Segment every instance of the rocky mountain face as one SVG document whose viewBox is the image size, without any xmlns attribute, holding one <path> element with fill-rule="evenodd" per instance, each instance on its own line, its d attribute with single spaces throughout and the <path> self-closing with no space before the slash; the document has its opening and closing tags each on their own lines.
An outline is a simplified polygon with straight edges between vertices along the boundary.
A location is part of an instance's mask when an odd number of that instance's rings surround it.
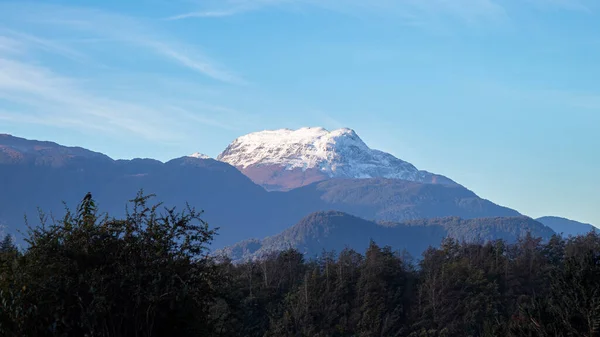
<svg viewBox="0 0 600 337">
<path fill-rule="evenodd" d="M 522 216 L 514 217 L 467 219 L 455 217 L 429 219 L 394 223 L 388 222 L 384 223 L 368 221 L 342 212 L 330 211 L 310 214 L 292 227 L 278 234 L 261 240 L 255 239 L 244 241 L 216 252 L 216 256 L 226 256 L 236 262 L 261 258 L 271 253 L 293 248 L 305 254 L 307 259 L 317 256 L 325 251 L 333 251 L 339 253 L 342 249 L 351 248 L 362 254 L 367 249 L 371 240 L 382 246 L 389 246 L 396 250 L 405 250 L 417 259 L 429 246 L 437 247 L 446 237 L 468 242 L 484 242 L 501 238 L 507 242 L 513 242 L 528 234 L 548 240 L 554 233 L 550 228 L 530 218 Z"/>
<path fill-rule="evenodd" d="M 256 183 L 270 190 L 288 190 L 332 178 L 351 178 L 355 179 L 378 178 L 399 179 L 431 184 L 456 185 L 453 181 L 446 177 L 419 170 L 411 164 L 382 151 L 370 149 L 353 130 L 345 128 L 329 132 L 323 128 L 302 128 L 297 130 L 285 129 L 252 133 L 238 138 L 231 143 L 217 158 L 236 167 Z"/>
</svg>

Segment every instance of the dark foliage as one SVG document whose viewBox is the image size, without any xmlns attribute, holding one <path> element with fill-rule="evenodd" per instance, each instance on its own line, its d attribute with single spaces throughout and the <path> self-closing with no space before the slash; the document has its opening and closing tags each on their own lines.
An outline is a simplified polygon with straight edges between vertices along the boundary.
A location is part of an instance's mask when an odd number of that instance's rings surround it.
<svg viewBox="0 0 600 337">
<path fill-rule="evenodd" d="M 68 211 L 63 219 L 47 225 L 42 217 L 42 224 L 30 230 L 28 241 L 29 247 L 22 255 L 5 253 L 3 245 L 0 303 L 0 335 L 7 336 L 164 336 L 168 335 L 193 336 L 210 332 L 209 308 L 214 299 L 215 267 L 206 256 L 206 249 L 214 233 L 199 217 L 199 213 L 188 207 L 180 213 L 168 208 L 159 213 L 160 205 L 148 205 L 149 196 L 140 195 L 133 202 L 133 206 L 124 219 L 112 219 L 98 214 L 92 197 L 86 197 L 75 213 Z"/>
<path fill-rule="evenodd" d="M 557 235 L 546 241 L 527 235 L 511 245 L 500 239 L 481 243 L 463 243 L 449 237 L 437 248 L 429 248 L 416 266 L 409 255 L 370 243 L 364 255 L 347 248 L 338 253 L 322 252 L 317 259 L 305 259 L 303 254 L 291 249 L 265 256 L 261 259 L 237 264 L 227 260 L 214 260 L 207 255 L 207 247 L 214 233 L 191 207 L 177 213 L 172 208 L 159 213 L 159 205 L 149 206 L 149 198 L 140 194 L 124 219 L 112 219 L 99 214 L 91 198 L 84 201 L 75 213 L 68 212 L 61 221 L 32 229 L 29 236 L 30 248 L 20 253 L 7 237 L 0 245 L 0 335 L 6 336 L 370 336 L 431 337 L 454 336 L 577 336 L 600 337 L 600 235 L 595 233 L 564 239 Z"/>
<path fill-rule="evenodd" d="M 222 303 L 220 310 L 223 314 L 223 325 L 229 327 L 221 336 L 408 336 L 412 337 L 449 336 L 600 336 L 600 236 L 594 233 L 565 240 L 557 235 L 545 242 L 528 235 L 511 245 L 501 240 L 489 241 L 485 244 L 461 243 L 453 239 L 446 239 L 440 247 L 427 250 L 418 265 L 411 265 L 411 258 L 372 243 L 363 256 L 352 250 L 344 250 L 336 256 L 332 253 L 323 253 L 319 259 L 298 264 L 297 259 L 290 270 L 284 257 L 294 255 L 293 251 L 268 256 L 262 260 L 234 265 L 226 262 L 219 266 L 225 270 L 231 283 L 229 293 L 239 297 Z"/>
</svg>

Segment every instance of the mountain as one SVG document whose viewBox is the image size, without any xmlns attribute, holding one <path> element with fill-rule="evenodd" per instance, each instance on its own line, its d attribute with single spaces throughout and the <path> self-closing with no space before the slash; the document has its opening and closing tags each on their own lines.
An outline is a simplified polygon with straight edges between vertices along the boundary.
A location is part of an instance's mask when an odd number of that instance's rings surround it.
<svg viewBox="0 0 600 337">
<path fill-rule="evenodd" d="M 201 159 L 213 159 L 210 156 L 203 154 L 199 152 L 197 152 L 187 156 L 189 157 Z"/>
<path fill-rule="evenodd" d="M 459 185 L 426 184 L 397 179 L 375 178 L 368 179 L 331 179 L 295 189 L 284 193 L 280 192 L 291 200 L 303 200 L 296 207 L 305 207 L 306 213 L 322 210 L 336 210 L 348 213 L 362 218 L 375 220 L 398 221 L 425 218 L 456 216 L 464 218 L 474 218 L 504 216 L 520 216 L 517 211 L 497 205 L 487 200 L 481 198 L 471 191 Z"/>
<path fill-rule="evenodd" d="M 103 154 L 76 147 L 66 147 L 52 142 L 42 142 L 3 135 L 0 140 L 0 224 L 6 225 L 11 233 L 24 229 L 23 214 L 35 225 L 39 209 L 59 217 L 64 214 L 63 200 L 73 208 L 88 191 L 92 193 L 101 210 L 115 216 L 124 215 L 126 202 L 133 198 L 140 189 L 157 196 L 156 201 L 164 202 L 165 206 L 183 206 L 186 202 L 205 211 L 203 218 L 213 227 L 220 227 L 213 247 L 221 248 L 249 238 L 275 235 L 297 223 L 308 214 L 324 210 L 337 210 L 370 220 L 401 221 L 423 218 L 455 216 L 470 218 L 520 215 L 515 211 L 495 204 L 481 198 L 458 184 L 433 184 L 386 178 L 338 178 L 317 182 L 285 192 L 279 191 L 269 192 L 254 183 L 236 168 L 224 162 L 206 158 L 201 155 L 181 157 L 165 163 L 152 159 L 114 160 Z"/>
<path fill-rule="evenodd" d="M 184 206 L 186 202 L 206 211 L 203 217 L 212 226 L 221 227 L 216 243 L 229 244 L 259 234 L 270 235 L 269 218 L 265 214 L 265 206 L 271 204 L 270 195 L 233 167 L 220 161 L 190 157 L 178 158 L 165 163 L 150 159 L 114 160 L 104 155 L 79 148 L 71 148 L 48 142 L 41 142 L 4 135 L 0 139 L 0 220 L 6 227 L 8 231 L 14 233 L 18 230 L 24 230 L 24 214 L 34 225 L 38 217 L 37 208 L 60 217 L 64 212 L 63 200 L 73 208 L 88 191 L 92 192 L 101 210 L 116 216 L 124 215 L 126 202 L 134 197 L 142 187 L 146 193 L 156 194 L 156 201 L 163 201 L 166 206 Z M 264 221 L 264 231 L 256 230 L 247 223 L 256 224 Z"/>
<path fill-rule="evenodd" d="M 502 239 L 508 242 L 513 242 L 530 232 L 534 237 L 549 238 L 555 233 L 550 228 L 528 217 L 465 219 L 454 217 L 412 221 L 400 223 L 378 223 L 362 219 L 342 212 L 330 211 L 310 214 L 295 225 L 279 234 L 260 240 L 247 240 L 219 251 L 214 254 L 228 257 L 235 261 L 240 261 L 260 258 L 270 253 L 292 248 L 297 249 L 308 257 L 313 257 L 325 251 L 339 252 L 346 248 L 351 248 L 363 254 L 371 240 L 382 246 L 389 246 L 398 250 L 406 249 L 413 257 L 418 257 L 430 246 L 438 246 L 445 237 L 470 242 L 488 241 L 496 239 Z"/>
<path fill-rule="evenodd" d="M 446 177 L 419 170 L 411 164 L 382 151 L 370 149 L 353 130 L 346 128 L 330 131 L 317 127 L 294 130 L 286 129 L 256 132 L 237 138 L 216 158 L 236 167 L 256 183 L 270 190 L 284 191 L 332 178 L 392 178 L 432 184 L 457 185 L 453 181 Z"/>
<path fill-rule="evenodd" d="M 82 160 L 93 160 L 99 163 L 103 164 L 113 161 L 109 157 L 103 154 L 91 151 L 78 147 L 68 147 L 47 141 L 34 141 L 16 137 L 6 134 L 0 134 L 0 165 L 25 165 L 57 167 L 63 167 L 71 165 L 75 165 Z"/>
<path fill-rule="evenodd" d="M 585 234 L 589 233 L 591 231 L 599 230 L 598 228 L 590 224 L 578 222 L 576 221 L 564 218 L 551 216 L 547 216 L 536 219 L 538 221 L 551 228 L 556 232 L 561 234 L 564 236 L 573 236 Z"/>
</svg>

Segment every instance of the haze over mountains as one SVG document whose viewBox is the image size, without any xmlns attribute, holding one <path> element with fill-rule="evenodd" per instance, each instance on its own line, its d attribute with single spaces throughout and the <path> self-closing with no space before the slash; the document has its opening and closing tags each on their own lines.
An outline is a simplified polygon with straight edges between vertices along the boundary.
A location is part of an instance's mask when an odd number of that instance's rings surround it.
<svg viewBox="0 0 600 337">
<path fill-rule="evenodd" d="M 399 248 L 419 247 L 410 250 L 414 253 L 439 239 L 469 219 L 479 219 L 470 236 L 489 239 L 507 237 L 515 240 L 521 225 L 505 220 L 513 226 L 505 231 L 492 230 L 497 217 L 521 217 L 521 213 L 481 198 L 471 191 L 446 177 L 417 169 L 413 165 L 384 152 L 370 149 L 351 129 L 328 131 L 322 128 L 304 128 L 297 130 L 263 131 L 239 137 L 215 159 L 199 153 L 171 160 L 165 163 L 150 159 L 114 160 L 103 154 L 76 147 L 66 147 L 51 142 L 28 140 L 8 135 L 0 135 L 0 222 L 12 233 L 24 229 L 23 214 L 36 225 L 37 208 L 60 217 L 64 212 L 63 200 L 72 208 L 88 191 L 92 192 L 102 211 L 118 216 L 125 212 L 125 205 L 140 189 L 153 194 L 167 206 L 183 206 L 187 202 L 205 211 L 204 218 L 212 226 L 220 228 L 213 248 L 220 248 L 253 239 L 263 247 L 279 247 L 288 244 L 288 239 L 275 243 L 273 237 L 282 232 L 287 239 L 295 225 L 305 223 L 308 214 L 331 211 L 343 212 L 344 216 L 334 217 L 350 223 L 353 231 L 335 235 L 338 239 L 335 244 L 325 237 L 315 239 L 322 248 L 336 248 L 345 241 L 353 242 L 348 233 L 355 233 L 361 246 L 370 237 L 379 237 Z M 431 218 L 462 219 L 450 221 L 453 225 L 425 225 L 422 232 L 414 228 L 406 229 L 406 221 Z M 541 223 L 522 220 L 535 233 L 547 238 L 549 233 Z M 416 232 L 413 240 L 397 239 L 391 241 L 384 238 L 390 233 L 390 238 L 403 236 L 406 231 Z M 307 223 L 317 226 L 325 225 L 330 217 L 316 217 Z M 403 223 L 391 229 L 381 229 L 380 221 Z M 315 219 L 325 219 L 323 224 L 315 223 Z M 259 240 L 271 236 L 266 244 Z M 310 252 L 317 249 L 313 243 Z"/>
</svg>

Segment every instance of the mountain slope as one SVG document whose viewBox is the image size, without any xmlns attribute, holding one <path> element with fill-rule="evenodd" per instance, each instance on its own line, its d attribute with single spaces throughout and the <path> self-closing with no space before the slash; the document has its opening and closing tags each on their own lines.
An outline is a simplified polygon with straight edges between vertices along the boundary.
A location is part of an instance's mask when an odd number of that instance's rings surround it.
<svg viewBox="0 0 600 337">
<path fill-rule="evenodd" d="M 127 201 L 133 198 L 140 189 L 158 196 L 156 200 L 171 206 L 182 207 L 187 202 L 205 211 L 204 218 L 211 226 L 220 228 L 214 247 L 219 248 L 253 237 L 264 237 L 276 234 L 294 225 L 309 213 L 325 210 L 337 210 L 368 219 L 394 221 L 434 217 L 457 216 L 467 218 L 520 215 L 516 211 L 499 206 L 482 199 L 460 185 L 428 184 L 396 179 L 373 178 L 367 179 L 331 179 L 285 192 L 269 192 L 254 183 L 234 167 L 224 162 L 208 159 L 201 155 L 178 158 L 165 163 L 150 159 L 114 160 L 102 154 L 79 148 L 70 148 L 47 142 L 40 142 L 3 135 L 0 139 L 1 158 L 0 164 L 0 224 L 6 224 L 10 232 L 24 229 L 23 215 L 27 214 L 32 223 L 36 223 L 38 207 L 59 217 L 64 214 L 63 200 L 73 208 L 87 192 L 92 192 L 101 210 L 115 216 L 123 215 Z"/>
<path fill-rule="evenodd" d="M 591 231 L 598 230 L 598 228 L 590 224 L 583 223 L 568 219 L 559 217 L 547 216 L 536 219 L 538 221 L 551 228 L 556 232 L 566 236 L 572 235 L 573 236 L 586 234 Z"/>
<path fill-rule="evenodd" d="M 388 246 L 400 250 L 405 249 L 416 258 L 430 246 L 438 246 L 445 236 L 468 242 L 502 239 L 512 243 L 529 232 L 535 237 L 550 238 L 554 233 L 551 229 L 536 221 L 526 217 L 486 218 L 465 220 L 455 217 L 413 221 L 401 223 L 377 223 L 369 221 L 340 212 L 330 211 L 313 213 L 302 219 L 299 223 L 277 235 L 260 240 L 247 240 L 219 251 L 215 254 L 227 256 L 235 261 L 260 258 L 270 253 L 291 248 L 297 249 L 308 257 L 314 257 L 324 250 L 338 252 L 346 248 L 351 248 L 361 253 L 365 251 L 371 240 L 382 246 Z"/>
<path fill-rule="evenodd" d="M 92 192 L 101 210 L 116 216 L 124 215 L 126 202 L 132 199 L 142 187 L 145 192 L 157 195 L 156 201 L 162 201 L 167 206 L 184 206 L 186 202 L 206 211 L 204 218 L 213 226 L 221 227 L 216 241 L 217 245 L 233 243 L 251 236 L 258 232 L 266 235 L 270 234 L 269 223 L 265 223 L 263 232 L 254 230 L 247 223 L 261 223 L 265 218 L 263 208 L 270 203 L 270 195 L 233 167 L 217 160 L 185 157 L 164 163 L 151 159 L 117 160 L 82 149 L 61 147 L 53 143 L 31 141 L 14 137 L 4 136 L 0 139 L 0 148 L 5 155 L 0 158 L 0 219 L 12 233 L 23 229 L 25 213 L 33 224 L 37 223 L 37 208 L 60 217 L 64 212 L 63 200 L 73 208 L 88 191 Z"/>
<path fill-rule="evenodd" d="M 76 165 L 79 161 L 88 159 L 104 164 L 113 161 L 109 157 L 103 154 L 91 151 L 78 147 L 68 147 L 47 141 L 39 141 L 29 140 L 12 136 L 7 134 L 0 134 L 0 165 L 4 164 L 11 165 L 21 164 L 22 165 L 27 164 L 37 166 L 63 167 L 71 165 Z"/>
<path fill-rule="evenodd" d="M 425 184 L 395 179 L 374 178 L 370 179 L 332 179 L 295 189 L 285 193 L 290 200 L 305 200 L 305 204 L 309 202 L 306 214 L 312 211 L 321 210 L 337 210 L 367 219 L 395 221 L 437 217 L 458 216 L 464 218 L 474 218 L 504 216 L 520 216 L 517 211 L 497 205 L 489 201 L 480 198 L 474 193 L 459 185 L 453 185 Z"/>
<path fill-rule="evenodd" d="M 296 130 L 284 129 L 280 130 L 256 132 L 237 138 L 216 158 L 238 168 L 255 182 L 269 190 L 287 190 L 331 178 L 373 178 L 377 177 L 399 179 L 425 183 L 456 185 L 452 180 L 442 176 L 419 170 L 411 164 L 401 160 L 387 153 L 369 148 L 353 130 L 347 128 L 335 130 L 330 132 L 322 128 L 303 128 Z"/>
</svg>

